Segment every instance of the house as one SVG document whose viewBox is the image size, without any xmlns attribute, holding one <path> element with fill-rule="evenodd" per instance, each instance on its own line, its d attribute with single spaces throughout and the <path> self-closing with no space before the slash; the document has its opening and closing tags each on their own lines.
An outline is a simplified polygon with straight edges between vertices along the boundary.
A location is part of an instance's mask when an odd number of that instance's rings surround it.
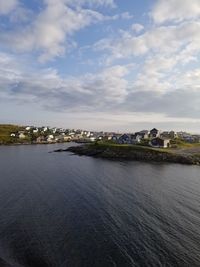
<svg viewBox="0 0 200 267">
<path fill-rule="evenodd" d="M 58 129 L 55 127 L 51 129 L 52 133 L 55 134 L 56 133 Z"/>
<path fill-rule="evenodd" d="M 172 131 L 170 131 L 169 134 L 170 138 L 173 139 L 177 137 L 177 136 L 176 132 Z"/>
<path fill-rule="evenodd" d="M 75 134 L 73 138 L 76 140 L 81 139 L 82 139 L 83 136 L 80 134 Z"/>
<path fill-rule="evenodd" d="M 113 135 L 112 137 L 112 141 L 117 142 L 118 138 L 118 136 L 117 135 Z"/>
<path fill-rule="evenodd" d="M 103 140 L 103 135 L 99 135 L 98 138 L 98 140 Z"/>
<path fill-rule="evenodd" d="M 96 140 L 96 138 L 92 136 L 89 138 L 90 142 L 95 142 Z"/>
<path fill-rule="evenodd" d="M 137 132 L 136 131 L 135 136 L 139 136 L 141 140 L 142 139 L 148 139 L 148 130 L 147 132 L 139 131 L 141 132 Z"/>
<path fill-rule="evenodd" d="M 43 132 L 45 132 L 49 130 L 49 128 L 45 126 L 43 126 L 42 129 Z"/>
<path fill-rule="evenodd" d="M 194 140 L 195 143 L 199 143 L 200 141 L 200 135 L 193 135 L 191 136 L 195 139 Z"/>
<path fill-rule="evenodd" d="M 108 139 L 109 141 L 113 139 L 113 136 L 112 135 L 108 135 L 107 137 L 107 141 Z"/>
<path fill-rule="evenodd" d="M 86 135 L 86 137 L 90 137 L 91 135 L 90 131 L 88 131 Z"/>
<path fill-rule="evenodd" d="M 46 141 L 44 136 L 39 136 L 38 138 L 37 136 L 36 143 L 42 143 Z"/>
<path fill-rule="evenodd" d="M 184 136 L 183 138 L 185 142 L 192 143 L 199 143 L 200 139 L 200 136 L 198 135 L 186 135 L 188 136 Z"/>
<path fill-rule="evenodd" d="M 31 126 L 27 126 L 25 129 L 26 131 L 30 131 L 32 127 Z"/>
<path fill-rule="evenodd" d="M 176 133 L 176 134 L 178 138 L 183 138 L 188 136 L 191 135 L 185 132 L 181 131 L 179 132 Z"/>
<path fill-rule="evenodd" d="M 131 142 L 132 144 L 136 144 L 141 143 L 142 136 L 137 134 L 136 132 L 134 135 L 131 135 Z"/>
<path fill-rule="evenodd" d="M 149 133 L 151 133 L 147 130 L 143 130 L 139 132 L 139 134 L 142 138 L 143 139 L 148 139 L 149 137 Z"/>
<path fill-rule="evenodd" d="M 161 137 L 158 137 L 151 139 L 152 140 L 148 143 L 153 147 L 162 148 L 166 148 L 170 147 L 170 139 L 160 138 Z"/>
<path fill-rule="evenodd" d="M 23 133 L 25 132 L 19 132 L 18 138 L 21 139 L 25 139 L 26 137 L 27 136 Z"/>
<path fill-rule="evenodd" d="M 64 142 L 70 142 L 72 139 L 72 137 L 68 135 L 65 135 L 64 138 Z"/>
<path fill-rule="evenodd" d="M 131 138 L 128 134 L 124 134 L 120 136 L 118 140 L 118 143 L 123 144 L 130 144 L 131 142 Z"/>
<path fill-rule="evenodd" d="M 161 133 L 160 137 L 163 138 L 169 138 L 170 136 L 169 137 L 169 132 L 168 131 L 165 131 L 161 132 Z"/>
<path fill-rule="evenodd" d="M 73 138 L 75 136 L 75 132 L 71 131 L 73 132 L 70 132 L 67 134 Z"/>
<path fill-rule="evenodd" d="M 38 133 L 39 129 L 37 128 L 33 128 L 33 133 Z"/>
<path fill-rule="evenodd" d="M 149 137 L 152 138 L 160 137 L 159 136 L 159 131 L 155 128 L 153 128 L 150 132 L 150 133 Z"/>
<path fill-rule="evenodd" d="M 55 142 L 54 137 L 54 135 L 51 135 L 51 134 L 47 136 L 47 142 L 51 142 L 49 143 Z"/>
<path fill-rule="evenodd" d="M 173 131 L 163 131 L 160 135 L 160 137 L 164 138 L 173 139 L 176 137 L 176 133 Z"/>
<path fill-rule="evenodd" d="M 64 142 L 64 136 L 62 135 L 58 135 L 56 136 L 55 137 L 55 141 L 58 142 Z"/>
</svg>

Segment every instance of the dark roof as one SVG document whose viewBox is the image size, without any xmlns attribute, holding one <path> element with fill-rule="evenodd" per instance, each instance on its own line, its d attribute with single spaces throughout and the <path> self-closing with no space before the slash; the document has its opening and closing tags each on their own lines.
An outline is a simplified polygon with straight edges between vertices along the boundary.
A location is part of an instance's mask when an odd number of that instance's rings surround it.
<svg viewBox="0 0 200 267">
<path fill-rule="evenodd" d="M 149 132 L 155 131 L 159 131 L 155 128 L 154 128 Z"/>
</svg>

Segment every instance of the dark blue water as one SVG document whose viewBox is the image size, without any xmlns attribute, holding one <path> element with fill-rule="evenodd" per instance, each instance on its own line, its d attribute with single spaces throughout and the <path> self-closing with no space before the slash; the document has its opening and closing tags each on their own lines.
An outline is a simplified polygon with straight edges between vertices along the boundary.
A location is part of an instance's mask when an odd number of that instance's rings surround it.
<svg viewBox="0 0 200 267">
<path fill-rule="evenodd" d="M 120 162 L 97 159 L 86 157 L 73 156 L 67 153 L 47 153 L 52 150 L 67 145 L 47 145 L 0 147 L 0 267 L 63 267 L 67 266 L 75 267 L 154 266 L 200 266 L 200 167 L 174 164 L 153 164 L 138 162 Z"/>
</svg>

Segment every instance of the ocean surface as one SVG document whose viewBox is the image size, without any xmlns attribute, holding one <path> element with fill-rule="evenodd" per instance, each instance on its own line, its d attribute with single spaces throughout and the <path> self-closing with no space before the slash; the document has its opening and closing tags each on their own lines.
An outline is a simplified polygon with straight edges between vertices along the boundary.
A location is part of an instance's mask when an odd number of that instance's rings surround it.
<svg viewBox="0 0 200 267">
<path fill-rule="evenodd" d="M 48 153 L 55 149 L 66 148 L 66 144 L 50 145 L 0 146 L 0 267 L 98 267 L 161 266 L 200 267 L 200 167 L 175 164 L 167 164 L 115 161 L 76 156 L 69 153 Z"/>
</svg>

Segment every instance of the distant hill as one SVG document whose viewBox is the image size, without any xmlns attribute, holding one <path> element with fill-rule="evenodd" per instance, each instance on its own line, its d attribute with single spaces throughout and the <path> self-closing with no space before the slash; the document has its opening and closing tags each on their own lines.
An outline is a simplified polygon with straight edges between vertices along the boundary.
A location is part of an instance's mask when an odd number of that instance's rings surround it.
<svg viewBox="0 0 200 267">
<path fill-rule="evenodd" d="M 17 132 L 21 130 L 24 130 L 25 128 L 26 127 L 16 125 L 8 124 L 0 124 L 0 144 L 16 143 L 14 142 L 16 142 L 15 138 L 11 137 L 10 134 L 13 133 Z"/>
</svg>

